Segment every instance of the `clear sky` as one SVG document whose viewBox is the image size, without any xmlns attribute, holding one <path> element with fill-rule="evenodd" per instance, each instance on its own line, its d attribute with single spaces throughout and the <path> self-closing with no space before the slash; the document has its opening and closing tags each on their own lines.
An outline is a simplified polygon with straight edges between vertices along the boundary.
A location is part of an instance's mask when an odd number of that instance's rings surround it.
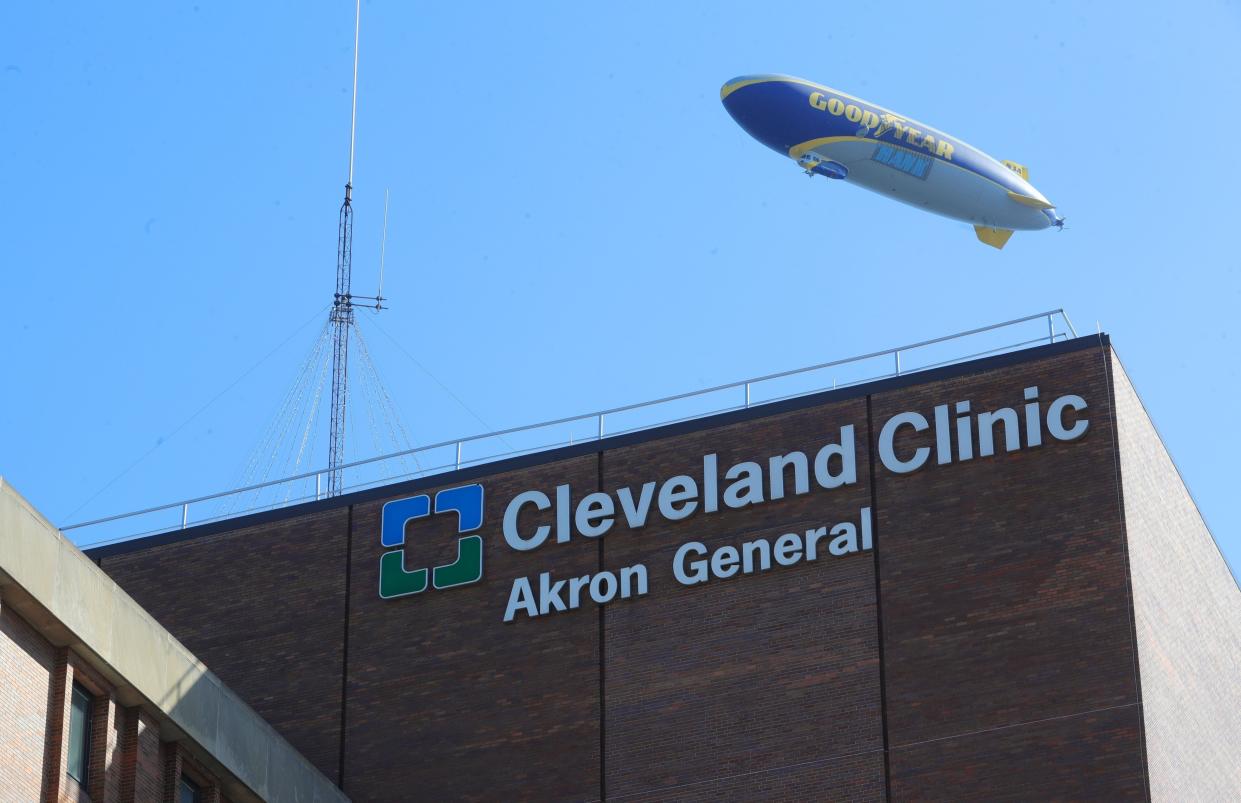
<svg viewBox="0 0 1241 803">
<path fill-rule="evenodd" d="M 392 307 L 377 318 L 363 311 L 363 332 L 413 442 L 423 443 L 618 405 L 901 344 L 1051 308 L 1066 307 L 1080 331 L 1107 330 L 1232 566 L 1241 566 L 1241 513 L 1230 504 L 1239 430 L 1237 214 L 1235 136 L 1241 125 L 1235 82 L 1241 71 L 1241 12 L 1235 2 L 846 4 L 799 12 L 756 3 L 411 3 L 371 0 L 363 4 L 356 177 L 355 293 L 374 292 L 386 186 L 392 189 L 385 289 Z M 236 487 L 316 338 L 333 288 L 337 212 L 347 167 L 353 5 L 336 2 L 8 3 L 0 14 L 0 218 L 3 222 L 4 378 L 0 404 L 0 473 L 58 524 Z M 740 131 L 719 104 L 719 85 L 736 75 L 781 71 L 828 84 L 942 129 L 996 156 L 1028 164 L 1032 181 L 1069 218 L 1066 232 L 1017 233 L 1002 253 L 978 243 L 968 226 L 910 209 L 859 189 L 807 177 Z M 322 421 L 309 438 L 302 468 L 327 461 Z M 374 442 L 359 434 L 350 456 L 368 456 Z"/>
</svg>

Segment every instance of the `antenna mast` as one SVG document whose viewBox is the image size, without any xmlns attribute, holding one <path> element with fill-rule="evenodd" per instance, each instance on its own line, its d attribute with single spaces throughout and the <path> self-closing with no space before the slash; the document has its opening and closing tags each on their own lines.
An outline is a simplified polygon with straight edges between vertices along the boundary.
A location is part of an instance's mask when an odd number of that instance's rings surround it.
<svg viewBox="0 0 1241 803">
<path fill-rule="evenodd" d="M 343 491 L 342 470 L 338 467 L 345 459 L 346 415 L 348 372 L 348 348 L 349 332 L 354 323 L 353 298 L 351 291 L 351 269 L 353 214 L 351 201 L 356 133 L 356 113 L 359 33 L 360 27 L 360 0 L 357 0 L 355 11 L 355 40 L 353 74 L 353 91 L 348 178 L 339 215 L 336 282 L 334 300 L 329 319 L 332 329 L 333 345 L 332 389 L 329 445 L 328 496 L 337 496 Z M 381 303 L 377 298 L 376 307 Z"/>
</svg>

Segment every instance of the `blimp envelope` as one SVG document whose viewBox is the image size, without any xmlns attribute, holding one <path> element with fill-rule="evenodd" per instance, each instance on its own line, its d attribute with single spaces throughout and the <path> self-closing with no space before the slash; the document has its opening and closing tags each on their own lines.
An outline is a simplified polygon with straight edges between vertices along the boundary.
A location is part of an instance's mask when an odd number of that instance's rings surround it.
<svg viewBox="0 0 1241 803">
<path fill-rule="evenodd" d="M 1063 226 L 1064 219 L 1047 198 L 1030 184 L 1028 168 L 1013 161 L 999 161 L 955 137 L 903 115 L 817 83 L 782 75 L 759 75 L 736 78 L 722 86 L 721 99 L 728 113 L 755 139 L 798 163 L 806 173 L 857 185 L 927 211 L 972 224 L 980 240 L 1001 249 L 1015 230 L 1037 230 Z"/>
</svg>

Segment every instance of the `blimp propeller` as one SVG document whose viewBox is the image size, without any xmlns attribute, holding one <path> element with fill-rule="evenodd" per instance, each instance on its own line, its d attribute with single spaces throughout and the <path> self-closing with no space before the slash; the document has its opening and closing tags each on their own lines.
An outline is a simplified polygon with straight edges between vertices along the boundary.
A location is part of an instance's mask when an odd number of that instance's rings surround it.
<svg viewBox="0 0 1241 803">
<path fill-rule="evenodd" d="M 1051 227 L 1063 228 L 1064 220 L 1051 202 L 1030 184 L 1028 167 L 1013 161 L 999 161 L 960 140 L 917 121 L 820 84 L 786 76 L 762 75 L 736 78 L 722 86 L 721 99 L 729 114 L 755 139 L 795 161 L 808 176 L 818 175 L 854 184 L 902 202 L 972 224 L 980 241 L 1001 249 L 1016 230 L 1038 230 Z"/>
</svg>

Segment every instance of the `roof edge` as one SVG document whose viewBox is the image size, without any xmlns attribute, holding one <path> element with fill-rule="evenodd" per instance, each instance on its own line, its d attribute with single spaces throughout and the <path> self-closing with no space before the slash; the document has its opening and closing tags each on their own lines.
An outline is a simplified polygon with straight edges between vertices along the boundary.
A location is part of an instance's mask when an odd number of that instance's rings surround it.
<svg viewBox="0 0 1241 803">
<path fill-rule="evenodd" d="M 86 555 L 96 561 L 130 552 L 257 525 L 305 514 L 357 504 L 401 493 L 416 493 L 424 489 L 469 481 L 481 477 L 673 436 L 710 429 L 802 409 L 833 401 L 851 399 L 925 383 L 982 372 L 1091 348 L 1110 346 L 1110 336 L 1105 332 L 982 358 L 865 382 L 837 389 L 816 392 L 778 401 L 756 404 L 748 408 L 709 415 L 566 446 L 542 450 L 413 479 L 375 487 L 323 499 L 125 540 L 83 549 Z"/>
</svg>

